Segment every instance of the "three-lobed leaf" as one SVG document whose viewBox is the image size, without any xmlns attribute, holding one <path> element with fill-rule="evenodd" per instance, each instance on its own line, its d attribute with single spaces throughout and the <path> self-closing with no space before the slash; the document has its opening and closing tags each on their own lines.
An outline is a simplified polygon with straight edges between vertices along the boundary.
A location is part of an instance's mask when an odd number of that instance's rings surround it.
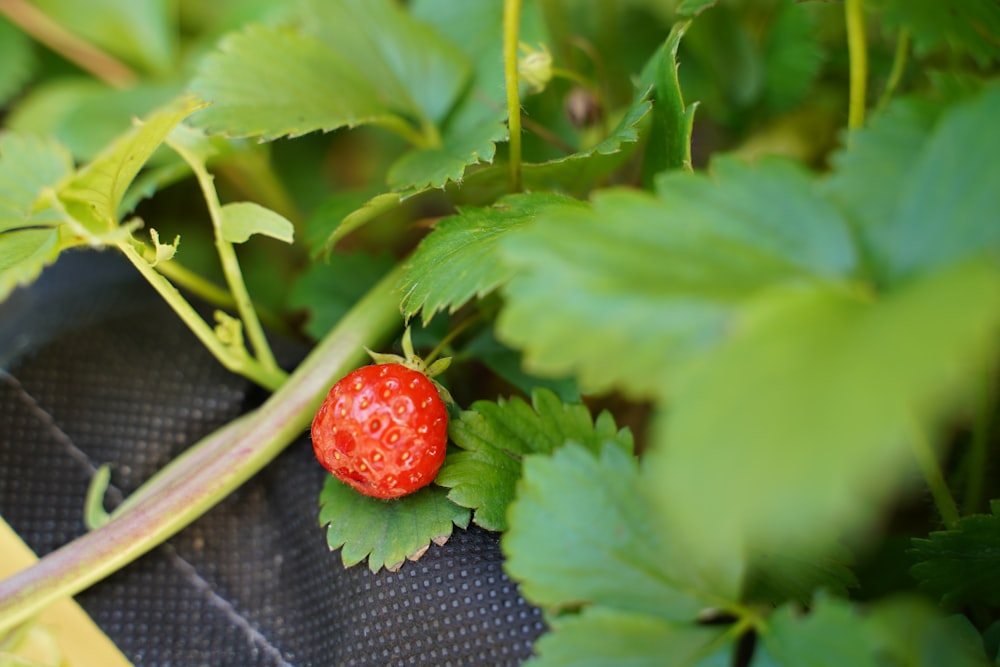
<svg viewBox="0 0 1000 667">
<path fill-rule="evenodd" d="M 365 496 L 329 475 L 320 495 L 319 525 L 327 527 L 327 540 L 331 549 L 341 549 L 342 562 L 348 567 L 367 559 L 370 571 L 376 572 L 383 568 L 396 571 L 406 559 L 417 560 L 433 542 L 441 546 L 449 538 L 455 525 L 465 529 L 471 513 L 448 500 L 445 490 L 432 486 L 390 502 Z"/>
<path fill-rule="evenodd" d="M 498 337 L 525 352 L 525 367 L 544 376 L 574 373 L 586 389 L 601 390 L 617 387 L 637 395 L 657 395 L 668 377 L 692 355 L 723 340 L 737 309 L 758 291 L 776 284 L 836 281 L 852 273 L 856 261 L 848 227 L 834 207 L 818 195 L 807 173 L 788 162 L 765 162 L 753 168 L 730 159 L 715 162 L 715 177 L 672 171 L 659 180 L 658 197 L 626 190 L 597 191 L 589 208 L 559 209 L 503 240 L 500 255 L 516 270 L 504 291 L 508 301 L 498 320 Z M 770 205 L 780 199 L 781 208 Z"/>
<path fill-rule="evenodd" d="M 489 530 L 502 531 L 507 529 L 506 511 L 514 496 L 524 457 L 536 453 L 550 453 L 568 443 L 574 443 L 596 453 L 608 442 L 631 454 L 633 447 L 632 434 L 626 429 L 618 430 L 610 413 L 602 412 L 594 421 L 585 405 L 578 403 L 564 403 L 549 389 L 538 389 L 533 393 L 531 405 L 516 397 L 508 401 L 479 401 L 449 424 L 449 436 L 463 451 L 449 454 L 436 479 L 437 484 L 451 488 L 448 497 L 457 504 L 475 509 L 474 522 Z"/>
<path fill-rule="evenodd" d="M 462 52 L 390 1 L 336 0 L 332 2 L 307 2 L 298 27 L 253 25 L 224 39 L 217 53 L 206 58 L 192 85 L 193 91 L 214 104 L 196 119 L 206 130 L 238 136 L 258 136 L 268 139 L 375 122 L 433 143 L 437 131 L 433 126 L 443 120 L 471 73 Z"/>
</svg>

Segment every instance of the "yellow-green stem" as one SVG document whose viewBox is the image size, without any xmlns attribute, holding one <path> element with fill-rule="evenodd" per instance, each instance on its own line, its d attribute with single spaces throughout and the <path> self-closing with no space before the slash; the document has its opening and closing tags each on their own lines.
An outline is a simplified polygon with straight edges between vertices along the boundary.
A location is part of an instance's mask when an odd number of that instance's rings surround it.
<svg viewBox="0 0 1000 667">
<path fill-rule="evenodd" d="M 503 11 L 503 49 L 504 71 L 508 117 L 509 139 L 509 188 L 511 192 L 521 191 L 522 152 L 521 135 L 521 115 L 519 91 L 518 58 L 520 18 L 522 4 L 521 0 L 504 0 Z"/>
<path fill-rule="evenodd" d="M 156 266 L 157 270 L 180 288 L 215 306 L 222 308 L 236 308 L 236 303 L 231 293 L 215 283 L 196 273 L 174 260 L 159 262 Z M 293 332 L 289 326 L 279 315 L 265 307 L 257 306 L 257 313 L 262 323 L 267 326 L 270 330 L 292 336 Z"/>
<path fill-rule="evenodd" d="M 908 29 L 904 27 L 899 32 L 893 63 L 888 80 L 878 103 L 877 108 L 881 110 L 886 106 L 891 99 L 905 72 L 909 52 L 910 40 L 910 33 Z"/>
<path fill-rule="evenodd" d="M 912 451 L 922 474 L 930 490 L 936 506 L 945 526 L 950 529 L 955 527 L 960 517 L 959 511 L 939 465 L 934 451 L 925 432 L 920 427 L 914 427 L 910 435 Z"/>
<path fill-rule="evenodd" d="M 862 0 L 845 0 L 845 17 L 850 68 L 848 127 L 852 130 L 861 128 L 864 124 L 866 108 L 867 75 L 867 47 L 865 29 L 865 20 Z"/>
<path fill-rule="evenodd" d="M 287 375 L 281 368 L 267 369 L 243 351 L 242 356 L 222 343 L 213 330 L 190 304 L 170 282 L 147 262 L 132 246 L 130 241 L 126 240 L 117 244 L 118 248 L 160 295 L 202 343 L 227 369 L 240 374 L 262 386 L 273 391 L 283 383 Z"/>
<path fill-rule="evenodd" d="M 256 358 L 264 369 L 270 372 L 280 369 L 273 354 L 246 287 L 235 251 L 232 244 L 223 237 L 223 229 L 222 210 L 212 177 L 208 172 L 203 161 L 177 142 L 167 142 L 188 163 L 195 175 L 205 199 L 214 228 L 216 249 L 219 256 L 225 278 L 234 299 L 245 330 L 250 340 Z"/>
</svg>

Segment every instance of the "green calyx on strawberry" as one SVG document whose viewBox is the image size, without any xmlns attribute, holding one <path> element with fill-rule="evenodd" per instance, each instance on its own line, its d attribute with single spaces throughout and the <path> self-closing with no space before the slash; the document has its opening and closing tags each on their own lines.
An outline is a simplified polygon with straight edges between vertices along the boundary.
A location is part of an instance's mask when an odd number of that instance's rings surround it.
<svg viewBox="0 0 1000 667">
<path fill-rule="evenodd" d="M 447 391 L 430 378 L 446 370 L 451 359 L 440 359 L 428 365 L 413 352 L 408 328 L 403 337 L 404 356 L 368 352 L 376 363 L 355 370 L 334 384 L 313 420 L 311 431 L 314 450 L 318 460 L 333 475 L 365 495 L 386 499 L 404 496 L 432 483 L 444 460 L 447 443 L 448 414 L 445 401 L 452 401 Z"/>
</svg>

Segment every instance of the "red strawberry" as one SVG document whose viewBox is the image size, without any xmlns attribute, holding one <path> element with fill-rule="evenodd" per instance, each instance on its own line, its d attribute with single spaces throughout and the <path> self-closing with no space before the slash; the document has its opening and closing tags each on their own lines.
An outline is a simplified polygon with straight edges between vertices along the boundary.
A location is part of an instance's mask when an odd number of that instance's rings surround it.
<svg viewBox="0 0 1000 667">
<path fill-rule="evenodd" d="M 413 356 L 407 335 L 404 340 L 407 360 L 387 355 L 373 355 L 377 360 L 392 359 L 402 362 L 379 363 L 360 368 L 348 374 L 332 387 L 313 420 L 311 432 L 315 454 L 322 465 L 336 477 L 366 495 L 387 499 L 409 494 L 431 483 L 444 461 L 447 442 L 448 413 L 437 386 L 427 375 L 422 361 Z M 433 367 L 443 367 L 442 360 Z"/>
</svg>

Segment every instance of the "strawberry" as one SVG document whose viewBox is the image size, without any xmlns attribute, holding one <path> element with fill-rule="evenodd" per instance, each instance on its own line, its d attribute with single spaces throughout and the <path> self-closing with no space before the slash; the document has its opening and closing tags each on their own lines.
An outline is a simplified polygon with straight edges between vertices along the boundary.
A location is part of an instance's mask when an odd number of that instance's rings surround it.
<svg viewBox="0 0 1000 667">
<path fill-rule="evenodd" d="M 444 369 L 449 360 L 439 360 L 428 369 L 421 359 L 414 357 L 407 330 L 404 340 L 405 358 L 371 353 L 377 363 L 353 371 L 334 384 L 315 416 L 311 430 L 314 451 L 320 463 L 338 479 L 366 495 L 386 499 L 407 495 L 431 483 L 444 461 L 447 442 L 448 413 L 441 395 L 443 391 L 429 376 Z"/>
</svg>

